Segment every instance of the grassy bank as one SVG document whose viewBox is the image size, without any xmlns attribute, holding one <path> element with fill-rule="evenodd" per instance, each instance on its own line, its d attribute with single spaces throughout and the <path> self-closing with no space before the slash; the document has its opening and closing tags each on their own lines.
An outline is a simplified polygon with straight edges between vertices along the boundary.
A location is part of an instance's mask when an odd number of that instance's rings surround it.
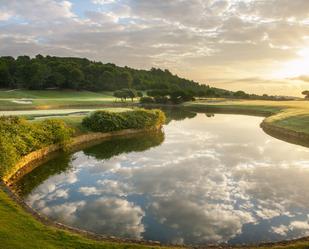
<svg viewBox="0 0 309 249">
<path fill-rule="evenodd" d="M 186 103 L 185 106 L 192 108 L 196 110 L 214 112 L 234 113 L 238 113 L 258 115 L 258 114 L 268 116 L 264 121 L 264 122 L 273 126 L 278 127 L 297 132 L 301 132 L 309 135 L 309 101 L 299 100 L 301 101 L 269 101 L 247 100 L 233 100 L 218 99 L 216 100 L 209 100 Z"/>
<path fill-rule="evenodd" d="M 73 137 L 81 134 L 94 132 L 101 133 L 131 130 L 150 130 L 157 129 L 165 123 L 165 116 L 163 112 L 159 110 L 134 109 L 129 111 L 117 112 L 106 111 L 104 110 L 96 111 L 88 115 L 69 119 L 45 119 L 34 122 L 17 116 L 0 117 L 0 180 L 3 179 L 6 181 L 20 169 L 19 163 L 23 158 L 31 153 L 45 148 L 51 146 L 58 146 L 64 149 L 69 144 Z"/>
<path fill-rule="evenodd" d="M 51 226 L 46 226 L 25 210 L 10 198 L 10 193 L 2 183 L 0 189 L 0 248 L 12 248 L 16 249 L 21 248 L 104 248 L 154 248 L 154 246 L 148 246 L 131 243 L 131 244 L 115 242 L 111 242 L 94 240 Z M 83 117 L 74 117 L 77 119 L 72 121 L 72 117 L 62 120 L 46 120 L 35 122 L 31 122 L 21 118 L 15 117 L 1 117 L 0 124 L 0 129 L 1 133 L 0 140 L 2 146 L 0 152 L 0 182 L 13 170 L 16 164 L 22 157 L 31 152 L 49 145 L 57 144 L 69 141 L 69 136 L 73 135 L 73 129 L 78 129 L 82 124 Z M 115 126 L 111 126 L 110 131 L 146 129 L 151 129 L 162 125 L 165 118 L 163 113 L 158 110 L 148 110 L 138 109 L 136 110 L 116 113 L 103 111 L 94 113 L 106 115 L 112 118 L 121 118 L 121 127 Z M 98 124 L 105 131 L 106 127 L 106 123 L 102 124 L 100 119 L 92 120 L 93 115 L 85 118 L 93 124 Z M 84 131 L 79 128 L 79 133 L 86 133 L 92 135 L 92 128 L 83 127 Z M 105 135 L 108 133 L 101 133 L 100 134 Z"/>
<path fill-rule="evenodd" d="M 158 247 L 124 243 L 111 242 L 97 241 L 86 238 L 58 228 L 49 227 L 36 220 L 34 217 L 26 212 L 9 197 L 4 191 L 0 189 L 0 246 L 1 248 L 10 249 L 57 249 L 55 248 L 63 249 L 74 249 L 92 249 L 103 248 L 110 249 L 149 248 L 158 248 Z"/>
<path fill-rule="evenodd" d="M 61 229 L 48 226 L 35 219 L 32 215 L 28 213 L 9 197 L 7 193 L 0 189 L 0 242 L 1 248 L 10 249 L 90 249 L 129 249 L 133 248 L 140 249 L 161 248 L 159 249 L 172 248 L 178 248 L 176 247 L 164 247 L 121 242 L 101 241 L 95 240 Z M 237 248 L 258 249 L 256 248 L 264 249 L 268 248 L 279 249 L 302 249 L 309 248 L 309 243 L 306 239 L 290 243 L 283 243 L 275 245 L 262 246 L 258 247 L 239 247 Z"/>
</svg>

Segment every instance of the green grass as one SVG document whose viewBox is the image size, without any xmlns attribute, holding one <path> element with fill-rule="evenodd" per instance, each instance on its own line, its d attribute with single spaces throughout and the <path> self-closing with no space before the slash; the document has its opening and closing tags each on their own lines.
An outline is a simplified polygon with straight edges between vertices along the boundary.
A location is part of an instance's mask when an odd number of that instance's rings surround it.
<svg viewBox="0 0 309 249">
<path fill-rule="evenodd" d="M 132 248 L 140 249 L 161 248 L 163 249 L 167 247 L 151 246 L 141 245 L 130 243 L 123 243 L 103 241 L 98 241 L 86 238 L 80 235 L 60 229 L 45 225 L 26 212 L 17 204 L 0 188 L 0 248 L 7 249 L 134 249 Z M 298 242 L 292 243 L 285 245 L 272 246 L 273 249 L 302 249 L 309 248 L 309 241 L 300 241 Z M 257 247 L 263 249 L 269 248 L 271 246 Z M 246 247 L 249 249 L 255 249 L 256 247 Z M 168 247 L 170 248 L 177 248 L 175 247 Z"/>
<path fill-rule="evenodd" d="M 37 99 L 41 99 L 48 98 L 46 99 L 55 98 L 80 98 L 78 99 L 85 98 L 108 98 L 113 97 L 113 93 L 111 92 L 96 92 L 84 91 L 64 90 L 4 90 L 0 91 L 0 98 L 4 99 L 5 98 L 18 99 L 22 98 Z"/>
<path fill-rule="evenodd" d="M 101 242 L 88 239 L 76 234 L 52 227 L 43 224 L 26 212 L 0 189 L 0 248 L 11 249 L 62 248 L 84 248 L 106 248 L 108 249 L 153 248 L 155 247 L 123 243 Z M 267 115 L 265 122 L 269 122 L 273 125 L 296 131 L 303 132 L 309 135 L 309 101 L 265 101 L 231 100 L 219 99 L 221 100 L 199 101 L 184 104 L 186 107 L 217 111 L 223 110 L 232 113 L 242 113 Z M 41 114 L 37 113 L 27 114 L 30 118 L 46 114 L 45 109 L 66 108 L 75 108 L 75 111 L 84 110 L 88 107 L 99 108 L 108 104 L 114 104 L 114 100 L 111 96 L 111 93 L 101 93 L 66 91 L 23 91 L 20 90 L 9 92 L 0 91 L 0 110 L 19 110 L 40 109 L 44 110 Z M 68 116 L 61 116 L 56 118 L 63 119 L 66 123 L 75 128 L 81 133 L 86 132 L 81 125 L 82 116 L 73 114 Z M 258 247 L 262 249 L 266 248 L 299 249 L 309 248 L 309 242 L 305 240 L 291 243 L 273 246 Z M 11 102 L 14 98 L 18 99 L 23 98 L 30 98 L 34 100 L 32 104 L 19 104 Z M 56 110 L 51 113 L 65 115 L 62 110 Z M 253 249 L 257 247 L 250 247 L 246 247 Z"/>
<path fill-rule="evenodd" d="M 22 110 L 43 109 L 72 108 L 89 108 L 102 107 L 107 105 L 111 106 L 117 106 L 126 104 L 131 106 L 132 102 L 128 100 L 126 103 L 122 103 L 114 98 L 112 92 L 93 92 L 87 91 L 59 90 L 50 90 L 38 91 L 22 90 L 6 91 L 2 90 L 0 93 L 0 111 L 11 110 Z M 13 101 L 26 100 L 30 101 L 30 103 L 17 103 Z M 133 103 L 137 103 L 136 99 Z"/>
<path fill-rule="evenodd" d="M 191 102 L 184 105 L 188 107 L 199 110 L 207 110 L 220 111 L 232 113 L 257 114 L 268 116 L 264 121 L 273 126 L 281 127 L 290 130 L 307 134 L 309 134 L 309 101 L 300 100 L 298 101 L 273 101 L 251 100 L 229 100 L 221 99 L 217 101 L 211 100 Z"/>
<path fill-rule="evenodd" d="M 123 249 L 136 248 L 140 249 L 149 248 L 158 248 L 158 247 L 138 245 L 137 244 L 117 243 L 96 241 L 59 229 L 47 226 L 38 221 L 29 214 L 24 211 L 20 206 L 13 202 L 7 194 L 0 190 L 0 236 L 0 248 L 7 249 L 57 249 L 55 248 L 64 249 L 97 249 L 101 248 L 112 249 Z"/>
<path fill-rule="evenodd" d="M 280 127 L 287 128 L 293 127 L 293 130 L 309 134 L 309 114 L 307 115 L 300 115 L 288 117 L 284 119 L 280 119 L 273 122 L 276 125 Z"/>
<path fill-rule="evenodd" d="M 24 117 L 35 122 L 39 121 L 46 118 L 54 118 L 62 120 L 67 124 L 72 127 L 76 130 L 76 134 L 74 135 L 80 135 L 80 134 L 89 132 L 82 124 L 83 119 L 89 112 L 97 110 L 97 109 L 77 109 L 73 110 L 48 110 L 47 114 L 46 111 L 38 112 L 40 111 L 26 112 L 18 112 Z M 114 112 L 120 112 L 132 110 L 133 109 L 127 108 L 101 108 L 98 110 L 102 110 Z M 85 112 L 85 114 L 80 113 L 79 115 L 78 112 Z"/>
</svg>

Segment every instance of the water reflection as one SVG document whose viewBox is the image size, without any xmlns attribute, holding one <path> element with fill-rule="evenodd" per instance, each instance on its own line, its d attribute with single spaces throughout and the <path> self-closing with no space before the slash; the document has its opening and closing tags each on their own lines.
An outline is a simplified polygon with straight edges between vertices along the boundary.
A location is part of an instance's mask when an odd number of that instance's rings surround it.
<svg viewBox="0 0 309 249">
<path fill-rule="evenodd" d="M 41 177 L 40 185 L 31 183 L 33 172 L 22 180 L 22 187 L 26 186 L 28 190 L 24 192 L 26 201 L 37 210 L 60 222 L 100 233 L 123 237 L 138 238 L 174 243 L 251 243 L 295 238 L 308 235 L 309 225 L 309 149 L 286 143 L 266 135 L 259 127 L 262 118 L 219 114 L 210 118 L 203 114 L 195 114 L 193 118 L 180 121 L 171 121 L 165 128 L 165 140 L 163 134 L 151 138 L 142 136 L 134 139 L 121 139 L 104 143 L 70 155 L 70 161 L 57 158 L 42 167 L 55 163 L 64 164 L 62 170 L 55 172 L 49 177 Z"/>
<path fill-rule="evenodd" d="M 166 123 L 168 124 L 172 121 L 181 121 L 185 119 L 190 119 L 194 118 L 197 114 L 197 113 L 184 108 L 174 107 L 164 107 L 160 109 L 165 112 L 166 118 Z"/>
</svg>

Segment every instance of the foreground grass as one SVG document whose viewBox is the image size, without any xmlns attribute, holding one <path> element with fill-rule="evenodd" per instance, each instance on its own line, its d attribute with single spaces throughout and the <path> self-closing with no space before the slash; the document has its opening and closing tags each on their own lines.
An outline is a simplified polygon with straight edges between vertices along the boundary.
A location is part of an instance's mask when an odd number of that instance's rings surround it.
<svg viewBox="0 0 309 249">
<path fill-rule="evenodd" d="M 309 101 L 302 100 L 296 101 L 274 101 L 252 100 L 231 100 L 219 99 L 217 100 L 208 100 L 186 103 L 185 106 L 195 108 L 202 110 L 208 110 L 218 111 L 222 110 L 226 112 L 246 112 L 255 114 L 267 115 L 268 117 L 263 121 L 275 126 L 295 131 L 309 134 Z"/>
<path fill-rule="evenodd" d="M 20 206 L 13 202 L 7 194 L 0 190 L 0 236 L 0 248 L 11 249 L 57 249 L 55 248 L 64 249 L 80 249 L 97 249 L 101 248 L 112 249 L 136 248 L 140 249 L 159 248 L 164 248 L 162 247 L 146 246 L 142 245 L 122 243 L 97 241 L 85 238 L 57 228 L 49 227 L 36 220 L 29 214 L 24 211 Z"/>
<path fill-rule="evenodd" d="M 0 189 L 0 248 L 11 249 L 90 249 L 129 249 L 133 248 L 140 249 L 146 249 L 155 248 L 159 249 L 172 248 L 172 247 L 150 246 L 125 243 L 121 243 L 91 240 L 76 234 L 56 228 L 45 225 L 38 221 L 31 215 L 27 213 L 7 195 L 4 191 Z M 281 249 L 302 249 L 309 248 L 309 241 L 300 241 L 285 245 L 278 245 L 259 247 L 246 247 L 249 249 L 253 249 L 257 248 L 264 249 L 268 248 Z"/>
</svg>

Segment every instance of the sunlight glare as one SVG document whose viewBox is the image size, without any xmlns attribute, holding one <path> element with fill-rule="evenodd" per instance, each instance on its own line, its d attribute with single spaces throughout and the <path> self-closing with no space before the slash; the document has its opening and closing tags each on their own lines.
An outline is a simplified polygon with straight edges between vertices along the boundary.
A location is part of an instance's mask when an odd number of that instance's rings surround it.
<svg viewBox="0 0 309 249">
<path fill-rule="evenodd" d="M 292 60 L 284 63 L 280 70 L 275 72 L 273 76 L 276 78 L 291 78 L 309 74 L 309 47 L 305 47 L 307 48 L 302 49 L 297 53 L 299 57 L 298 59 Z"/>
</svg>

